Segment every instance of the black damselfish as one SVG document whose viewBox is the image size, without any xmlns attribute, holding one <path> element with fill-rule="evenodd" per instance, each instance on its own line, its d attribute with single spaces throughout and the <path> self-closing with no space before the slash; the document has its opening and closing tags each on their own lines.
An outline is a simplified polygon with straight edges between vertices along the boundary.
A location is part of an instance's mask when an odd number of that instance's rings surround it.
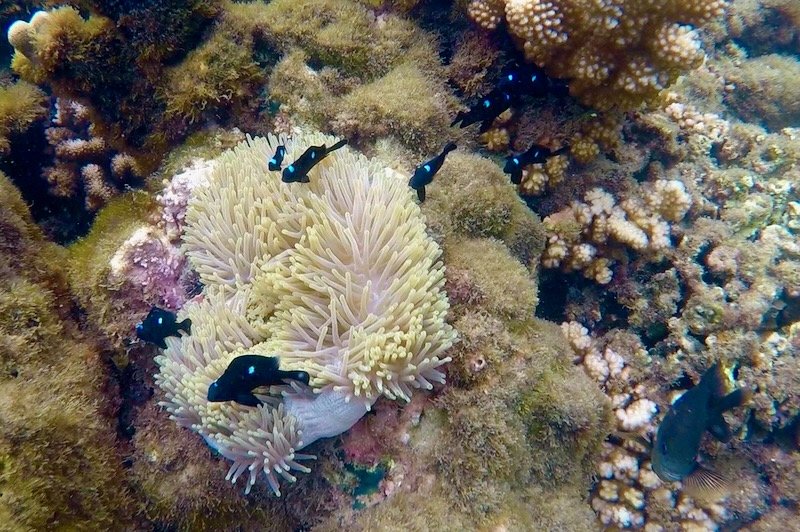
<svg viewBox="0 0 800 532">
<path fill-rule="evenodd" d="M 310 377 L 306 371 L 284 371 L 279 369 L 279 358 L 259 355 L 242 355 L 233 359 L 224 372 L 218 379 L 210 384 L 207 394 L 208 402 L 221 402 L 232 401 L 247 406 L 257 406 L 263 403 L 251 392 L 256 388 L 275 385 L 284 385 L 287 379 L 295 380 L 308 385 Z"/>
<path fill-rule="evenodd" d="M 503 89 L 495 88 L 488 95 L 484 97 L 474 106 L 467 111 L 458 112 L 450 127 L 454 126 L 460 122 L 460 127 L 463 128 L 478 122 L 481 122 L 480 132 L 484 132 L 490 128 L 493 122 L 498 116 L 511 107 L 513 99 L 510 91 Z"/>
<path fill-rule="evenodd" d="M 510 175 L 512 184 L 521 184 L 522 172 L 525 167 L 532 164 L 540 164 L 545 162 L 550 158 L 564 153 L 569 148 L 566 146 L 554 151 L 544 146 L 534 144 L 524 152 L 516 155 L 512 155 L 507 158 L 503 171 Z"/>
<path fill-rule="evenodd" d="M 329 154 L 345 145 L 347 141 L 341 140 L 329 148 L 324 145 L 318 146 L 311 146 L 296 160 L 283 169 L 282 176 L 282 181 L 286 183 L 300 182 L 305 183 L 309 182 L 308 174 L 311 169 Z"/>
<path fill-rule="evenodd" d="M 502 74 L 497 84 L 497 88 L 504 90 L 515 96 L 526 96 L 541 97 L 549 94 L 550 84 L 550 80 L 543 70 L 535 65 L 524 64 L 513 66 Z"/>
<path fill-rule="evenodd" d="M 462 128 L 481 121 L 479 132 L 483 133 L 489 129 L 496 118 L 524 97 L 541 98 L 549 94 L 559 96 L 568 94 L 568 87 L 566 81 L 548 77 L 541 68 L 534 65 L 514 65 L 503 72 L 494 88 L 475 105 L 467 111 L 458 112 L 450 127 L 460 123 Z"/>
<path fill-rule="evenodd" d="M 187 318 L 180 322 L 177 322 L 176 314 L 167 310 L 159 308 L 154 306 L 150 311 L 143 321 L 139 322 L 136 326 L 136 333 L 138 338 L 144 341 L 152 343 L 163 349 L 166 348 L 165 338 L 171 336 L 179 336 L 179 331 L 182 330 L 188 334 L 191 334 L 191 320 Z"/>
<path fill-rule="evenodd" d="M 457 147 L 456 144 L 451 142 L 445 146 L 442 152 L 438 155 L 417 168 L 409 181 L 409 186 L 416 191 L 420 202 L 424 202 L 426 195 L 425 186 L 431 183 L 434 176 L 443 165 L 446 155 Z"/>
<path fill-rule="evenodd" d="M 697 461 L 698 452 L 703 434 L 708 430 L 714 437 L 723 442 L 727 442 L 731 437 L 731 432 L 722 415 L 726 411 L 742 405 L 749 400 L 750 394 L 749 390 L 737 389 L 728 394 L 726 384 L 728 380 L 721 364 L 717 363 L 705 372 L 697 385 L 683 394 L 670 408 L 659 427 L 653 443 L 652 456 L 652 470 L 664 481 L 683 481 L 685 487 L 698 492 L 718 492 L 725 489 L 725 479 L 719 475 L 702 467 Z"/>
<path fill-rule="evenodd" d="M 270 171 L 277 171 L 281 169 L 282 163 L 286 153 L 286 149 L 284 145 L 279 145 L 276 149 L 274 156 L 268 161 L 268 167 Z"/>
</svg>

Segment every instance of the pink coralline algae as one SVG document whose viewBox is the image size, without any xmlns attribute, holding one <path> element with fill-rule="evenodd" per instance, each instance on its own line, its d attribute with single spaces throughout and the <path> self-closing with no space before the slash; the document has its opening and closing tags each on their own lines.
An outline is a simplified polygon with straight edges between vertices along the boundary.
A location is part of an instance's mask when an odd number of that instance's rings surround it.
<svg viewBox="0 0 800 532">
<path fill-rule="evenodd" d="M 142 226 L 133 233 L 111 258 L 109 278 L 111 282 L 124 280 L 141 289 L 141 293 L 144 300 L 155 305 L 173 309 L 180 308 L 189 297 L 189 291 L 192 285 L 192 277 L 187 267 L 186 259 L 177 247 L 171 243 L 163 232 L 154 227 Z"/>
<path fill-rule="evenodd" d="M 189 267 L 185 256 L 180 247 L 180 238 L 189 195 L 196 186 L 204 184 L 211 167 L 208 163 L 197 163 L 173 177 L 157 197 L 158 208 L 154 225 L 143 225 L 137 228 L 116 251 L 110 261 L 109 281 L 114 286 L 129 282 L 134 291 L 133 298 L 154 305 L 173 310 L 179 309 L 191 296 L 197 282 L 196 276 Z"/>
</svg>

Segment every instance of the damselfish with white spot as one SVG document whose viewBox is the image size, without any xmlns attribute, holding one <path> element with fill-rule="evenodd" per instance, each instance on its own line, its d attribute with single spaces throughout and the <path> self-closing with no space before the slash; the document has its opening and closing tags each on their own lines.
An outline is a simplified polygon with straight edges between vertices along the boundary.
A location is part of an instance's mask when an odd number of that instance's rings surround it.
<svg viewBox="0 0 800 532">
<path fill-rule="evenodd" d="M 456 144 L 451 142 L 445 146 L 442 152 L 437 156 L 420 166 L 418 166 L 409 181 L 409 186 L 416 191 L 420 202 L 424 202 L 426 195 L 425 186 L 431 183 L 435 174 L 436 174 L 443 164 L 446 156 L 451 151 L 457 148 Z"/>
<path fill-rule="evenodd" d="M 143 321 L 139 322 L 136 326 L 136 333 L 138 338 L 144 341 L 154 344 L 163 349 L 166 348 L 165 338 L 171 336 L 180 336 L 178 332 L 182 330 L 188 334 L 191 334 L 191 320 L 187 318 L 180 322 L 177 322 L 176 313 L 154 306 L 150 311 Z"/>
<path fill-rule="evenodd" d="M 285 380 L 290 379 L 308 385 L 310 377 L 306 371 L 284 371 L 279 369 L 279 358 L 259 355 L 242 355 L 233 359 L 221 376 L 209 386 L 207 394 L 208 402 L 220 402 L 233 401 L 242 405 L 255 407 L 263 403 L 252 393 L 255 388 L 286 384 Z"/>
<path fill-rule="evenodd" d="M 727 490 L 728 481 L 719 474 L 705 468 L 698 463 L 697 458 L 703 434 L 708 431 L 720 441 L 727 442 L 731 437 L 731 432 L 722 415 L 726 411 L 745 404 L 751 396 L 751 391 L 739 388 L 728 393 L 728 379 L 721 364 L 716 363 L 704 373 L 699 383 L 680 397 L 670 408 L 659 427 L 653 444 L 652 455 L 652 469 L 664 481 L 683 481 L 684 487 L 697 493 L 718 495 Z"/>
<path fill-rule="evenodd" d="M 329 148 L 324 145 L 316 146 L 311 146 L 296 160 L 283 169 L 282 174 L 282 181 L 285 183 L 291 183 L 298 182 L 305 183 L 309 182 L 308 172 L 330 153 L 344 146 L 348 142 L 345 140 L 341 140 Z"/>
</svg>

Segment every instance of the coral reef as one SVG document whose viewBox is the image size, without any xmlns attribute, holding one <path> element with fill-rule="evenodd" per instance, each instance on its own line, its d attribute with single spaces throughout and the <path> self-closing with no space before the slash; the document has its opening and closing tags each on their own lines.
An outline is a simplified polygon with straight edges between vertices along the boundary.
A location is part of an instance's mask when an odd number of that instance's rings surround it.
<svg viewBox="0 0 800 532">
<path fill-rule="evenodd" d="M 363 418 L 342 440 L 348 458 L 371 467 L 381 463 L 388 470 L 362 512 L 340 509 L 320 524 L 320 531 L 348 525 L 360 529 L 427 528 L 423 521 L 440 530 L 467 528 L 522 530 L 547 529 L 594 530 L 594 516 L 583 495 L 601 444 L 612 424 L 611 405 L 572 362 L 572 354 L 556 326 L 531 317 L 538 301 L 535 276 L 544 242 L 542 224 L 526 209 L 497 167 L 486 159 L 457 152 L 451 154 L 430 188 L 422 208 L 432 233 L 441 239 L 446 269 L 446 289 L 451 305 L 452 323 L 461 336 L 450 352 L 453 359 L 447 366 L 448 382 L 432 403 L 415 399 L 398 415 L 379 400 L 374 417 Z"/>
<path fill-rule="evenodd" d="M 702 64 L 704 57 L 695 28 L 709 23 L 721 15 L 725 5 L 724 0 L 673 0 L 654 6 L 645 6 L 636 1 L 608 2 L 592 2 L 581 0 L 560 0 L 549 2 L 530 0 L 472 0 L 468 7 L 469 16 L 485 29 L 494 30 L 503 20 L 529 61 L 545 68 L 549 75 L 570 80 L 570 93 L 586 104 L 601 109 L 634 107 L 645 101 L 653 101 L 658 93 L 676 80 L 679 75 Z"/>
<path fill-rule="evenodd" d="M 112 346 L 120 347 L 129 337 L 135 325 L 153 304 L 163 302 L 157 300 L 147 301 L 142 296 L 142 286 L 124 286 L 127 281 L 121 273 L 127 266 L 123 265 L 122 256 L 139 250 L 145 244 L 141 238 L 127 244 L 128 252 L 119 250 L 138 229 L 146 225 L 154 210 L 154 201 L 146 192 L 128 192 L 112 199 L 99 213 L 89 234 L 70 246 L 68 269 L 70 280 L 75 294 L 105 338 Z M 126 293 L 132 294 L 132 298 L 120 297 Z M 117 272 L 116 279 L 112 279 L 113 271 Z M 159 248 L 168 253 L 167 249 Z"/>
<path fill-rule="evenodd" d="M 604 444 L 598 482 L 592 493 L 592 504 L 603 526 L 622 528 L 669 529 L 677 522 L 683 527 L 723 528 L 782 511 L 788 478 L 774 475 L 773 463 L 789 464 L 796 454 L 795 425 L 797 418 L 797 296 L 795 272 L 797 267 L 798 135 L 793 127 L 791 92 L 771 72 L 770 65 L 793 62 L 792 58 L 769 56 L 753 59 L 722 36 L 716 57 L 654 101 L 654 111 L 625 117 L 613 152 L 606 158 L 595 149 L 585 150 L 580 135 L 572 138 L 570 153 L 576 160 L 583 152 L 592 156 L 571 166 L 566 181 L 555 185 L 537 203 L 550 237 L 543 264 L 579 271 L 596 281 L 609 281 L 603 289 L 575 278 L 563 288 L 561 276 L 545 272 L 540 306 L 552 317 L 568 323 L 564 327 L 580 365 L 599 384 L 614 406 L 618 431 L 651 437 L 669 404 L 717 360 L 735 369 L 736 385 L 753 390 L 752 404 L 729 417 L 736 436 L 726 445 L 707 437 L 701 448 L 701 459 L 710 467 L 740 480 L 741 487 L 719 502 L 691 499 L 679 484 L 664 484 L 650 471 L 648 450 L 626 438 L 612 438 Z M 594 257 L 614 261 L 608 277 L 594 275 Z M 639 231 L 606 213 L 618 208 Z M 595 227 L 603 243 L 593 242 Z M 764 479 L 773 479 L 783 487 L 776 488 Z M 664 238 L 654 238 L 660 225 Z M 742 123 L 743 117 L 763 124 Z"/>
<path fill-rule="evenodd" d="M 800 122 L 800 89 L 797 82 L 800 77 L 800 62 L 796 57 L 773 54 L 744 60 L 735 68 L 725 72 L 726 82 L 735 86 L 737 90 L 728 92 L 727 101 L 729 105 L 742 119 L 752 123 L 760 123 L 772 131 L 778 131 L 785 127 L 797 126 Z"/>
<path fill-rule="evenodd" d="M 18 21 L 9 28 L 8 37 L 15 50 L 12 67 L 23 78 L 33 83 L 49 85 L 57 97 L 78 101 L 86 106 L 99 136 L 114 149 L 135 156 L 143 169 L 149 171 L 156 165 L 171 143 L 183 138 L 196 119 L 197 108 L 206 116 L 227 111 L 254 93 L 254 63 L 249 53 L 243 58 L 224 38 L 211 39 L 194 53 L 184 56 L 194 45 L 199 34 L 219 12 L 219 2 L 197 1 L 183 2 L 179 7 L 172 2 L 153 2 L 141 7 L 134 3 L 76 2 L 76 6 L 89 11 L 88 19 L 70 5 L 36 13 L 29 22 Z M 209 61 L 216 61 L 212 74 L 208 74 Z M 192 96 L 186 95 L 187 85 L 191 86 Z M 176 67 L 166 65 L 182 59 Z"/>
<path fill-rule="evenodd" d="M 800 11 L 792 0 L 738 0 L 731 3 L 727 16 L 727 25 L 728 35 L 737 42 L 742 43 L 753 55 L 774 52 L 800 53 Z"/>
<path fill-rule="evenodd" d="M 0 181 L 0 530 L 76 529 L 239 530 L 619 530 L 772 529 L 797 520 L 800 429 L 800 142 L 797 82 L 800 10 L 793 0 L 673 0 L 657 4 L 620 0 L 461 0 L 452 3 L 399 0 L 148 1 L 53 0 L 34 16 L 32 2 L 0 3 L 0 19 L 25 18 L 9 27 L 13 74 L 0 80 L 0 162 L 47 234 L 54 234 L 45 210 L 81 226 L 61 241 L 70 242 L 94 219 L 92 231 L 65 249 L 45 241 L 9 180 Z M 722 500 L 693 499 L 680 483 L 664 483 L 652 472 L 647 445 L 671 403 L 717 361 L 730 369 L 731 384 L 752 391 L 751 403 L 724 415 L 734 434 L 726 443 L 705 435 L 697 460 L 737 484 Z M 569 85 L 574 99 L 560 93 L 519 95 L 483 134 L 449 127 L 454 112 L 496 89 L 501 74 L 525 59 Z M 257 390 L 260 407 L 207 402 L 206 389 L 234 357 L 246 353 L 280 356 L 282 368 L 308 370 L 312 382 Z M 310 144 L 331 144 L 339 136 L 349 141 L 319 164 L 307 184 L 284 184 L 266 165 L 278 142 L 286 142 L 288 163 Z M 134 339 L 134 326 L 154 304 L 194 320 L 191 335 L 168 339 L 165 351 Z M 406 184 L 414 166 L 452 140 L 457 143 L 419 205 Z M 522 153 L 533 144 L 564 152 L 525 169 L 517 189 L 500 169 L 506 153 Z"/>
<path fill-rule="evenodd" d="M 395 135 L 409 147 L 426 154 L 446 141 L 448 112 L 456 107 L 447 87 L 440 81 L 444 76 L 433 38 L 399 15 L 387 11 L 378 17 L 367 7 L 346 0 L 273 1 L 269 3 L 185 2 L 179 7 L 169 2 L 153 2 L 145 6 L 74 1 L 74 5 L 36 13 L 29 22 L 17 21 L 8 31 L 15 51 L 12 67 L 24 80 L 51 87 L 57 97 L 77 101 L 86 107 L 97 135 L 112 149 L 132 156 L 143 171 L 153 171 L 169 148 L 209 123 L 224 122 L 233 118 L 249 132 L 262 133 L 292 115 L 292 124 L 304 123 L 366 141 L 378 133 Z M 295 58 L 294 69 L 272 67 L 280 59 Z M 284 78 L 288 75 L 311 78 L 297 84 Z M 91 166 L 86 176 L 97 177 L 97 169 Z M 166 20 L 180 21 L 165 29 Z M 76 8 L 89 10 L 87 16 Z"/>
<path fill-rule="evenodd" d="M 142 319 L 153 305 L 172 310 L 180 308 L 197 290 L 197 275 L 192 271 L 180 246 L 188 200 L 194 187 L 206 182 L 213 165 L 200 157 L 213 157 L 242 140 L 241 132 L 217 132 L 205 135 L 170 155 L 164 166 L 165 171 L 175 172 L 157 196 L 147 191 L 130 191 L 114 197 L 99 212 L 88 235 L 70 245 L 68 270 L 75 294 L 110 347 L 119 348 L 130 343 L 135 324 Z"/>
<path fill-rule="evenodd" d="M 336 107 L 338 111 L 332 119 L 331 125 L 334 130 L 355 141 L 361 138 L 379 138 L 392 136 L 405 145 L 429 154 L 440 148 L 439 141 L 447 136 L 449 121 L 449 112 L 452 107 L 441 95 L 447 93 L 443 83 L 414 64 L 408 62 L 399 65 L 377 80 L 357 88 L 348 93 Z"/>
</svg>

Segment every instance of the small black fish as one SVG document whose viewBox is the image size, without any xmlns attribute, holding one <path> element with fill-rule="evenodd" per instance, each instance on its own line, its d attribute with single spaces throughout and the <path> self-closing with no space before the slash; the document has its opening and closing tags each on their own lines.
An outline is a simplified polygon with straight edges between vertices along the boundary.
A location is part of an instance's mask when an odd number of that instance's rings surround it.
<svg viewBox="0 0 800 532">
<path fill-rule="evenodd" d="M 279 145 L 276 149 L 274 156 L 268 161 L 268 167 L 270 171 L 276 171 L 280 170 L 284 157 L 286 153 L 286 149 L 284 145 Z"/>
<path fill-rule="evenodd" d="M 534 65 L 526 64 L 521 65 L 514 65 L 502 74 L 497 84 L 497 88 L 516 96 L 523 96 L 542 97 L 547 95 L 549 91 L 549 79 L 542 69 Z"/>
<path fill-rule="evenodd" d="M 569 84 L 568 80 L 552 78 L 548 78 L 548 93 L 554 96 L 563 97 L 569 95 Z"/>
<path fill-rule="evenodd" d="M 136 326 L 136 333 L 138 338 L 144 341 L 152 343 L 163 349 L 166 348 L 165 338 L 171 336 L 179 336 L 179 331 L 182 330 L 188 334 L 191 334 L 191 320 L 187 318 L 180 322 L 177 321 L 175 313 L 154 306 L 143 321 L 139 322 Z"/>
<path fill-rule="evenodd" d="M 213 402 L 233 401 L 246 406 L 257 406 L 263 403 L 251 392 L 256 388 L 266 386 L 285 384 L 284 380 L 289 379 L 298 381 L 308 385 L 310 377 L 306 371 L 284 371 L 279 369 L 279 358 L 259 355 L 242 355 L 233 359 L 224 372 L 218 379 L 210 384 L 207 394 L 208 401 Z"/>
<path fill-rule="evenodd" d="M 309 182 L 308 174 L 311 169 L 329 154 L 347 144 L 347 140 L 341 140 L 329 148 L 324 145 L 318 146 L 311 146 L 295 161 L 282 170 L 282 181 L 286 183 L 300 182 L 305 183 Z"/>
<path fill-rule="evenodd" d="M 409 186 L 416 191 L 420 202 L 424 202 L 426 194 L 425 186 L 431 183 L 434 176 L 443 165 L 446 155 L 457 147 L 456 144 L 451 142 L 445 146 L 442 152 L 438 155 L 417 168 L 409 181 Z"/>
<path fill-rule="evenodd" d="M 459 112 L 451 123 L 451 127 L 460 122 L 460 127 L 463 128 L 478 122 L 482 123 L 479 131 L 484 132 L 489 129 L 496 118 L 505 111 L 511 107 L 513 100 L 512 93 L 508 90 L 500 88 L 494 88 L 488 95 L 484 97 L 474 106 L 465 112 L 463 111 Z"/>
<path fill-rule="evenodd" d="M 749 390 L 739 389 L 727 394 L 727 377 L 721 364 L 717 363 L 705 372 L 697 385 L 683 394 L 670 408 L 659 427 L 652 448 L 652 470 L 664 481 L 683 481 L 685 486 L 691 490 L 702 492 L 711 492 L 724 490 L 726 482 L 723 477 L 701 466 L 697 461 L 702 436 L 708 430 L 714 437 L 723 442 L 727 442 L 731 437 L 731 432 L 722 415 L 726 411 L 742 405 L 748 401 L 751 395 Z"/>
<path fill-rule="evenodd" d="M 534 144 L 524 152 L 516 155 L 512 155 L 507 158 L 503 169 L 505 173 L 510 174 L 512 183 L 517 185 L 520 184 L 524 167 L 533 164 L 540 164 L 545 162 L 551 157 L 558 156 L 569 148 L 566 146 L 554 151 L 544 146 Z"/>
</svg>

